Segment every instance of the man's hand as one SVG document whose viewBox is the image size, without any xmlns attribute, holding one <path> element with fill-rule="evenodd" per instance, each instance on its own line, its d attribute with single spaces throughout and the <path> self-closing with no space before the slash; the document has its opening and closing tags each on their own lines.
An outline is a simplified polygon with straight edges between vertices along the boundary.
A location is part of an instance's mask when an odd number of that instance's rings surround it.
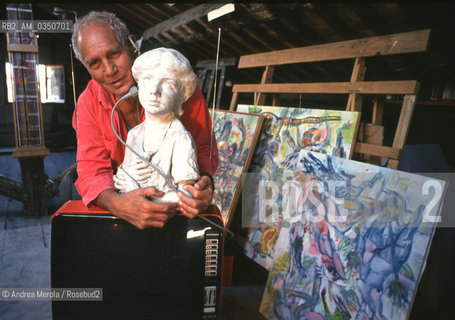
<svg viewBox="0 0 455 320">
<path fill-rule="evenodd" d="M 187 185 L 183 187 L 185 191 L 189 192 L 194 198 L 194 199 L 187 196 L 181 192 L 178 193 L 180 199 L 178 203 L 179 208 L 184 216 L 192 219 L 207 209 L 211 203 L 213 195 L 213 188 L 211 180 L 208 176 L 202 176 L 202 178 L 193 185 L 195 186 Z"/>
<path fill-rule="evenodd" d="M 115 190 L 109 189 L 100 193 L 96 200 L 97 205 L 111 212 L 113 215 L 123 219 L 140 229 L 144 229 L 150 227 L 155 227 L 162 228 L 168 219 L 174 216 L 177 208 L 177 203 L 159 203 L 149 200 L 152 198 L 160 198 L 163 194 L 163 192 L 159 191 L 154 187 L 148 187 L 146 188 L 139 188 L 123 194 L 118 194 Z"/>
</svg>

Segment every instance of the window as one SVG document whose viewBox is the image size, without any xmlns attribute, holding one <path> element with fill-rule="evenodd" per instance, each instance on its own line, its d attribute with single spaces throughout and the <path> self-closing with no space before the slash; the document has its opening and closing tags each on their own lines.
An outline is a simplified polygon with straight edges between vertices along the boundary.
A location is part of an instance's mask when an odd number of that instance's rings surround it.
<svg viewBox="0 0 455 320">
<path fill-rule="evenodd" d="M 61 65 L 47 65 L 39 64 L 38 67 L 40 94 L 41 103 L 65 103 L 65 88 L 64 67 Z M 13 102 L 13 90 L 12 83 L 11 66 L 8 61 L 5 68 L 6 72 L 7 94 L 8 102 L 11 103 Z"/>
</svg>

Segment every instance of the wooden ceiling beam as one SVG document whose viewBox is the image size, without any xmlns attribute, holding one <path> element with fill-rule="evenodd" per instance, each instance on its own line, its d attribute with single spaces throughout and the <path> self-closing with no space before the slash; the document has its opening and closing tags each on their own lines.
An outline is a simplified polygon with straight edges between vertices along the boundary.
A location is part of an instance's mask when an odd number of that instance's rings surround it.
<svg viewBox="0 0 455 320">
<path fill-rule="evenodd" d="M 119 10 L 116 11 L 117 16 L 124 22 L 127 24 L 127 25 L 129 29 L 133 23 L 136 29 L 138 26 L 146 24 L 147 25 L 151 23 L 151 21 L 141 15 L 137 15 L 137 10 L 133 9 L 133 5 L 129 5 L 115 4 L 115 5 Z"/>
<path fill-rule="evenodd" d="M 410 25 L 411 23 L 407 15 L 403 13 L 399 4 L 391 2 L 390 3 L 386 2 L 387 3 L 373 3 L 371 4 L 374 9 L 378 14 L 391 28 L 393 33 L 399 32 L 399 30 L 407 29 L 412 30 Z"/>
<path fill-rule="evenodd" d="M 357 15 L 361 17 L 365 25 L 371 30 L 373 34 L 377 35 L 386 34 L 390 34 L 394 33 L 393 29 L 390 26 L 377 12 L 370 3 L 349 3 L 352 9 Z"/>
<path fill-rule="evenodd" d="M 148 6 L 148 4 L 136 4 L 134 6 L 137 11 L 137 14 L 145 17 L 148 21 L 148 25 L 154 25 L 160 22 L 169 17 L 169 15 L 164 15 L 158 16 L 155 11 L 156 10 L 151 10 Z"/>
<path fill-rule="evenodd" d="M 178 40 L 169 32 L 162 32 L 159 36 L 167 40 L 168 45 L 172 46 L 176 46 L 178 44 Z"/>
<path fill-rule="evenodd" d="M 358 37 L 362 38 L 365 37 L 370 37 L 376 35 L 371 29 L 366 26 L 362 18 L 358 14 L 357 12 L 353 10 L 349 4 L 339 2 L 341 3 L 336 3 L 336 9 L 339 13 L 341 19 L 348 25 L 350 29 L 354 30 Z"/>
<path fill-rule="evenodd" d="M 178 12 L 175 8 L 173 9 L 171 8 L 173 7 L 168 5 L 166 9 L 169 9 L 165 11 L 165 7 L 161 5 L 160 6 L 150 3 L 144 3 L 143 5 L 147 7 L 147 11 L 152 12 L 156 16 L 158 21 L 162 21 L 170 17 L 174 16 L 176 12 Z M 168 11 L 172 11 L 173 12 L 168 12 Z M 159 19 L 158 15 L 160 15 Z"/>
<path fill-rule="evenodd" d="M 222 32 L 222 41 L 220 49 L 221 52 L 226 51 L 226 47 L 230 48 L 235 54 L 235 56 L 242 55 L 244 50 L 238 49 L 240 48 L 244 49 L 236 44 L 237 40 L 232 37 L 233 32 L 229 31 Z M 206 34 L 213 34 L 213 39 L 210 39 L 207 35 L 205 38 L 207 39 L 206 44 L 212 47 L 214 51 L 213 55 L 215 58 L 217 38 L 215 31 L 211 25 L 200 18 L 194 20 L 197 24 L 202 26 L 205 30 L 209 30 Z M 213 42 L 210 41 L 213 40 Z"/>
<path fill-rule="evenodd" d="M 160 23 L 152 27 L 145 30 L 142 36 L 145 41 L 160 34 L 180 26 L 207 15 L 207 13 L 218 8 L 222 7 L 225 3 L 204 3 L 190 9 Z"/>
<path fill-rule="evenodd" d="M 324 39 L 328 42 L 342 41 L 342 38 L 336 30 L 332 28 L 332 26 L 328 24 L 326 20 L 317 12 L 313 9 L 314 10 L 306 10 L 303 12 L 304 16 L 304 20 L 307 27 L 312 29 L 320 36 L 318 37 Z"/>
<path fill-rule="evenodd" d="M 342 39 L 353 39 L 361 37 L 356 29 L 352 28 L 341 16 L 345 13 L 340 11 L 336 6 L 338 4 L 316 3 L 315 2 L 313 11 L 321 17 L 329 27 L 341 36 Z"/>
</svg>

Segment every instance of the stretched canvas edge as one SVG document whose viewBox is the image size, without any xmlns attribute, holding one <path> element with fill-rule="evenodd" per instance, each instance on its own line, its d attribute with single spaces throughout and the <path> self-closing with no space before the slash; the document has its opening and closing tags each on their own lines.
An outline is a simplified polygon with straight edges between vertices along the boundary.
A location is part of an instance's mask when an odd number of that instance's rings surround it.
<svg viewBox="0 0 455 320">
<path fill-rule="evenodd" d="M 215 112 L 225 113 L 236 114 L 247 116 L 257 117 L 258 119 L 254 132 L 251 145 L 244 165 L 241 172 L 239 181 L 231 202 L 228 213 L 224 222 L 226 227 L 229 228 L 234 213 L 237 206 L 238 201 L 242 188 L 244 175 L 248 170 L 256 148 L 257 143 L 262 132 L 262 128 L 264 123 L 265 116 L 259 114 L 240 112 L 235 111 L 227 110 L 216 109 Z"/>
</svg>

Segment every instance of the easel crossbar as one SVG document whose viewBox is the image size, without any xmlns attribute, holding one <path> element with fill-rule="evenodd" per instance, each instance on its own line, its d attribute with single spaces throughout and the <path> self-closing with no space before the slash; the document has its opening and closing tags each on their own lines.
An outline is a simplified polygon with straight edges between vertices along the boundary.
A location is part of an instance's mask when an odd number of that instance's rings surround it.
<svg viewBox="0 0 455 320">
<path fill-rule="evenodd" d="M 315 93 L 348 94 L 352 93 L 363 94 L 417 94 L 419 86 L 417 81 L 412 80 L 408 81 L 381 81 L 347 82 L 315 83 L 286 83 L 274 84 L 270 83 L 266 84 L 237 84 L 233 86 L 232 91 L 234 93 L 246 93 L 250 92 L 263 93 Z"/>
<path fill-rule="evenodd" d="M 311 46 L 287 49 L 255 54 L 245 55 L 240 57 L 238 67 L 240 69 L 244 68 L 263 67 L 273 65 L 275 66 L 289 64 L 335 60 L 348 59 L 360 57 L 369 57 L 418 52 L 427 51 L 430 29 L 422 30 L 389 35 L 358 39 Z"/>
</svg>

